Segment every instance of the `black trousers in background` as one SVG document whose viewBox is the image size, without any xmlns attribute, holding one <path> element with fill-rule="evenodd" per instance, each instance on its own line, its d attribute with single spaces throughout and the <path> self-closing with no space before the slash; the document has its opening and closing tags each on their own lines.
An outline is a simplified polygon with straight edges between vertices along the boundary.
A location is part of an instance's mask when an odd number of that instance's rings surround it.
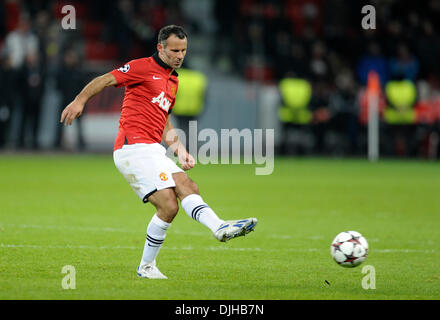
<svg viewBox="0 0 440 320">
<path fill-rule="evenodd" d="M 30 147 L 33 149 L 38 149 L 39 147 L 38 134 L 39 136 L 39 128 L 41 105 L 40 101 L 24 101 L 23 105 L 23 109 L 21 115 L 20 127 L 18 143 L 18 148 L 26 148 L 26 139 L 29 134 L 30 136 Z"/>
<path fill-rule="evenodd" d="M 85 149 L 85 145 L 86 146 L 83 134 L 83 129 L 81 117 L 75 119 L 74 123 L 76 123 L 77 129 L 78 148 L 81 150 Z M 54 147 L 56 149 L 60 149 L 63 147 L 62 142 L 64 133 L 64 124 L 62 123 L 58 123 L 56 129 L 56 133 Z M 64 100 L 61 105 L 62 107 L 58 113 L 58 117 L 61 117 L 61 113 L 65 106 L 66 106 L 72 101 L 68 101 Z"/>
</svg>

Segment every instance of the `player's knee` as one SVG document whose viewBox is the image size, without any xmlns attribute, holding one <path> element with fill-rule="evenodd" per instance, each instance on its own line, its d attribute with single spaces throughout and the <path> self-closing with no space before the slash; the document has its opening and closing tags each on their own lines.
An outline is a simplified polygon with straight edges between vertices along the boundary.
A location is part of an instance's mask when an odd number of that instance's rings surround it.
<svg viewBox="0 0 440 320">
<path fill-rule="evenodd" d="M 177 201 L 166 201 L 168 202 L 162 204 L 158 209 L 157 207 L 157 213 L 159 218 L 168 223 L 171 223 L 177 214 L 179 208 L 178 205 Z"/>
<path fill-rule="evenodd" d="M 174 218 L 176 216 L 179 209 L 179 207 L 178 203 L 176 199 L 169 199 L 166 203 L 164 207 L 164 211 L 165 211 L 167 216 Z"/>
</svg>

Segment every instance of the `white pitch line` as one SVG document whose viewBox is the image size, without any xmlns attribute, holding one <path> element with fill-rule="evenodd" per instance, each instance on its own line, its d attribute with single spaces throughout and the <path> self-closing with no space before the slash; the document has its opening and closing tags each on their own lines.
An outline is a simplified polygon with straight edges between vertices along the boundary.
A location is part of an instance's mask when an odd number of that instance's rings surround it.
<svg viewBox="0 0 440 320">
<path fill-rule="evenodd" d="M 430 250 L 426 250 L 408 249 L 374 249 L 374 252 L 385 253 L 436 253 L 436 250 L 432 249 Z"/>
<path fill-rule="evenodd" d="M 133 233 L 133 230 L 124 229 L 109 227 L 78 226 L 56 225 L 46 225 L 24 224 L 4 224 L 4 226 L 11 227 L 26 229 L 39 229 L 62 230 L 87 231 L 100 232 L 108 232 Z M 168 232 L 170 234 L 178 234 L 194 236 L 205 236 L 209 235 L 209 231 L 205 232 L 189 231 L 183 231 L 176 229 L 171 228 Z M 295 237 L 291 235 L 274 234 L 267 237 L 278 239 L 294 239 L 300 237 Z M 314 236 L 310 236 L 303 239 L 310 240 L 322 240 L 325 238 L 321 235 Z"/>
<path fill-rule="evenodd" d="M 160 249 L 163 250 L 183 251 L 190 250 L 219 251 L 238 251 L 245 252 L 243 251 L 268 252 L 281 252 L 285 251 L 290 252 L 316 252 L 323 251 L 323 248 L 299 248 L 273 249 L 264 249 L 256 247 L 255 248 L 237 247 L 216 246 L 202 247 L 195 248 L 191 246 L 171 247 L 165 245 Z M 140 250 L 142 246 L 102 246 L 80 245 L 44 245 L 22 244 L 8 244 L 0 243 L 0 248 L 22 248 L 45 249 L 83 249 L 106 250 L 125 249 Z M 374 253 L 424 253 L 429 254 L 436 253 L 436 250 L 427 250 L 405 249 L 375 249 Z"/>
<path fill-rule="evenodd" d="M 25 229 L 40 229 L 63 230 L 85 231 L 104 232 L 112 232 L 129 233 L 133 234 L 134 230 L 123 229 L 110 227 L 103 227 L 81 226 L 77 226 L 55 225 L 46 225 L 24 224 L 5 224 L 0 226 L 15 227 Z M 170 229 L 169 231 L 170 233 L 190 235 L 197 236 L 206 236 L 207 232 L 184 232 L 177 230 Z"/>
</svg>

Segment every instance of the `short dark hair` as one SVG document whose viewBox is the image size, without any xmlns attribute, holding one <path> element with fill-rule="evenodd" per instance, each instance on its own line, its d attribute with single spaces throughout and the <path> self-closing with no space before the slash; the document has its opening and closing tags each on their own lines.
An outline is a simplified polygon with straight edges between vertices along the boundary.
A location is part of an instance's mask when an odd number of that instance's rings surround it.
<svg viewBox="0 0 440 320">
<path fill-rule="evenodd" d="M 158 42 L 160 43 L 164 43 L 172 34 L 176 35 L 179 39 L 182 39 L 187 38 L 187 35 L 183 28 L 183 27 L 175 25 L 168 25 L 160 29 L 158 37 Z"/>
</svg>

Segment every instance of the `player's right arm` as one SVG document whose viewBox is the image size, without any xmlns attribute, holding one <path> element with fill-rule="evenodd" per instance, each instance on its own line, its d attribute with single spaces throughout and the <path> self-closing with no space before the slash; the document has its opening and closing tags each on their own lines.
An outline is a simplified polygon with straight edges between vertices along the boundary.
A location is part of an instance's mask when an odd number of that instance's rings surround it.
<svg viewBox="0 0 440 320">
<path fill-rule="evenodd" d="M 60 122 L 65 124 L 66 126 L 72 124 L 73 120 L 80 116 L 82 113 L 86 103 L 89 99 L 107 87 L 116 85 L 117 81 L 115 77 L 110 72 L 105 74 L 97 77 L 90 81 L 76 97 L 62 112 Z"/>
</svg>

